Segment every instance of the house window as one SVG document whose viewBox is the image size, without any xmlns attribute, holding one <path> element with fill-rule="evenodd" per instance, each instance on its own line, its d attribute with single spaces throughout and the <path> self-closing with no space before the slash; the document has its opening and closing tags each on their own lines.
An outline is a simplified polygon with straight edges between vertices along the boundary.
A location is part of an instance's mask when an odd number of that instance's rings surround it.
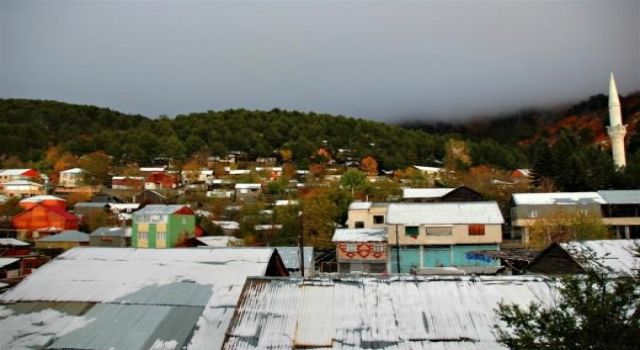
<svg viewBox="0 0 640 350">
<path fill-rule="evenodd" d="M 356 243 L 347 243 L 346 246 L 346 251 L 349 252 L 355 252 L 357 251 L 357 247 Z"/>
<path fill-rule="evenodd" d="M 141 240 L 148 240 L 148 232 L 144 231 L 139 231 L 138 234 L 138 239 Z"/>
<path fill-rule="evenodd" d="M 160 231 L 158 233 L 157 231 L 156 237 L 157 235 L 157 240 L 161 241 L 165 241 L 166 239 L 166 232 Z"/>
<path fill-rule="evenodd" d="M 538 211 L 534 209 L 533 209 L 529 211 L 529 218 L 537 218 L 538 216 Z"/>
<path fill-rule="evenodd" d="M 588 209 L 580 209 L 579 212 L 580 215 L 583 216 L 587 216 L 588 214 Z"/>
<path fill-rule="evenodd" d="M 364 222 L 362 221 L 356 221 L 355 224 L 355 228 L 364 228 Z"/>
<path fill-rule="evenodd" d="M 381 243 L 375 243 L 373 247 L 373 251 L 376 252 L 380 253 L 381 252 L 385 252 L 385 244 Z"/>
<path fill-rule="evenodd" d="M 426 230 L 426 234 L 432 236 L 450 236 L 452 233 L 452 227 L 427 227 Z"/>
<path fill-rule="evenodd" d="M 405 235 L 414 237 L 418 236 L 419 232 L 419 227 L 417 226 L 406 226 L 405 229 Z"/>
<path fill-rule="evenodd" d="M 469 230 L 469 235 L 485 235 L 485 225 L 481 224 L 470 224 L 468 228 Z"/>
<path fill-rule="evenodd" d="M 374 224 L 384 224 L 384 215 L 375 215 L 374 214 L 373 219 Z"/>
</svg>

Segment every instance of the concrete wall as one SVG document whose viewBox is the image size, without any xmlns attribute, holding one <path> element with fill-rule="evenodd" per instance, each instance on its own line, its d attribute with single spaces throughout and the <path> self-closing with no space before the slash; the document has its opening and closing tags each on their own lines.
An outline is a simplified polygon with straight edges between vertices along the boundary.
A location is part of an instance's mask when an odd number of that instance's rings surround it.
<svg viewBox="0 0 640 350">
<path fill-rule="evenodd" d="M 387 225 L 388 239 L 389 245 L 394 245 L 398 243 L 401 245 L 441 245 L 464 244 L 498 244 L 502 242 L 502 229 L 501 225 L 485 225 L 485 235 L 469 235 L 469 225 L 451 225 L 451 235 L 445 236 L 441 236 L 427 235 L 427 230 L 430 225 L 423 225 L 419 226 L 419 234 L 416 236 L 406 235 L 404 225 Z M 441 226 L 430 226 L 433 227 L 443 227 Z M 399 231 L 399 235 L 395 234 Z"/>
</svg>

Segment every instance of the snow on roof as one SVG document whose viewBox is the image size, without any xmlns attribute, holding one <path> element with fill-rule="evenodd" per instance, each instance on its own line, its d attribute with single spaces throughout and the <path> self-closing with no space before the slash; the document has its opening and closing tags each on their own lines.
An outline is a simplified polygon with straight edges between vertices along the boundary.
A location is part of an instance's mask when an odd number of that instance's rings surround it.
<svg viewBox="0 0 640 350">
<path fill-rule="evenodd" d="M 38 240 L 40 242 L 89 242 L 89 234 L 83 232 L 72 230 L 67 230 L 60 233 L 49 236 Z"/>
<path fill-rule="evenodd" d="M 368 210 L 370 207 L 371 209 L 372 203 L 370 202 L 352 202 L 349 206 L 349 210 Z"/>
<path fill-rule="evenodd" d="M 602 190 L 597 192 L 603 197 L 607 204 L 640 204 L 640 190 Z"/>
<path fill-rule="evenodd" d="M 164 172 L 166 168 L 164 167 L 142 167 L 138 169 L 140 170 L 138 171 L 145 172 Z"/>
<path fill-rule="evenodd" d="M 207 246 L 211 247 L 222 248 L 243 245 L 243 240 L 230 236 L 203 236 L 201 237 L 197 237 L 196 239 Z"/>
<path fill-rule="evenodd" d="M 415 165 L 414 168 L 421 171 L 426 172 L 434 173 L 443 171 L 443 168 L 438 167 L 422 166 Z"/>
<path fill-rule="evenodd" d="M 0 238 L 0 246 L 29 246 L 30 244 L 16 239 L 14 238 Z"/>
<path fill-rule="evenodd" d="M 60 174 L 80 174 L 86 172 L 82 169 L 80 168 L 74 168 L 66 170 L 60 172 Z"/>
<path fill-rule="evenodd" d="M 583 266 L 588 265 L 609 273 L 625 275 L 632 275 L 640 269 L 640 257 L 634 251 L 635 248 L 640 246 L 640 239 L 623 239 L 619 240 L 597 240 L 577 241 L 565 243 L 559 245 L 572 256 L 576 262 Z"/>
<path fill-rule="evenodd" d="M 130 237 L 131 235 L 131 227 L 102 227 L 98 228 L 89 235 L 91 236 L 105 236 Z"/>
<path fill-rule="evenodd" d="M 278 230 L 282 229 L 283 225 L 279 224 L 263 224 L 259 225 L 255 225 L 254 227 L 254 230 L 258 231 L 273 230 Z"/>
<path fill-rule="evenodd" d="M 336 229 L 331 242 L 382 242 L 387 241 L 387 234 L 385 228 L 359 228 L 355 229 Z"/>
<path fill-rule="evenodd" d="M 149 215 L 154 214 L 165 215 L 169 215 L 174 213 L 186 206 L 184 205 L 169 205 L 156 204 L 152 205 L 148 205 L 134 213 L 136 215 Z"/>
<path fill-rule="evenodd" d="M 504 219 L 496 202 L 493 201 L 489 202 L 473 202 L 421 203 L 395 203 L 389 204 L 387 216 L 387 224 L 419 225 L 466 224 L 500 224 L 504 223 Z"/>
<path fill-rule="evenodd" d="M 99 303 L 94 306 L 88 303 L 86 314 L 61 323 L 55 317 L 42 319 L 36 311 L 26 314 L 12 314 L 7 310 L 11 305 L 0 306 L 0 343 L 23 336 L 21 329 L 33 330 L 32 322 L 36 321 L 41 336 L 46 338 L 44 342 L 54 341 L 52 348 L 106 349 L 111 347 L 120 349 L 149 348 L 143 346 L 147 340 L 152 343 L 163 334 L 157 334 L 156 329 L 164 329 L 165 336 L 179 336 L 187 344 L 186 349 L 219 349 L 225 337 L 225 333 L 247 276 L 265 276 L 274 248 L 174 249 L 95 248 L 87 247 L 69 250 L 38 269 L 18 285 L 0 296 L 0 303 L 19 303 L 13 305 L 27 305 L 31 302 L 47 303 L 48 308 L 63 308 L 67 302 Z M 86 321 L 62 338 L 57 329 L 73 320 Z M 29 348 L 29 343 L 21 343 L 16 348 Z"/>
<path fill-rule="evenodd" d="M 20 260 L 19 258 L 0 258 L 0 268 L 1 268 L 8 265 L 12 264 Z"/>
<path fill-rule="evenodd" d="M 223 349 L 242 349 L 291 348 L 293 344 L 302 347 L 363 349 L 367 348 L 386 349 L 506 349 L 497 342 L 494 325 L 501 323 L 495 311 L 501 301 L 526 306 L 535 301 L 544 305 L 551 305 L 557 293 L 549 280 L 539 277 L 523 276 L 477 277 L 458 276 L 446 277 L 438 276 L 422 277 L 395 276 L 388 278 L 362 277 L 351 276 L 340 278 L 319 277 L 309 279 L 249 278 L 228 331 Z"/>
<path fill-rule="evenodd" d="M 18 176 L 22 175 L 26 172 L 30 171 L 32 169 L 5 169 L 0 171 L 0 176 Z"/>
<path fill-rule="evenodd" d="M 456 188 L 407 188 L 403 190 L 403 198 L 439 198 L 444 196 Z"/>
<path fill-rule="evenodd" d="M 300 266 L 299 261 L 300 252 L 299 247 L 293 246 L 275 246 L 274 248 L 277 250 L 284 263 L 285 267 L 290 270 L 299 270 Z M 309 269 L 314 262 L 314 247 L 309 246 L 305 246 L 303 250 L 304 252 L 304 257 L 305 269 Z"/>
<path fill-rule="evenodd" d="M 224 229 L 232 230 L 236 230 L 240 228 L 240 224 L 238 222 L 234 221 L 212 221 L 215 225 L 219 226 Z"/>
<path fill-rule="evenodd" d="M 230 175 L 243 175 L 250 174 L 251 171 L 248 169 L 230 169 L 228 171 Z"/>
<path fill-rule="evenodd" d="M 20 202 L 23 203 L 38 203 L 44 201 L 67 201 L 64 199 L 56 196 L 48 195 L 38 195 L 40 196 L 35 196 L 26 198 L 21 200 Z"/>
<path fill-rule="evenodd" d="M 297 205 L 300 203 L 296 200 L 276 200 L 275 202 L 275 206 L 284 206 L 293 205 Z"/>
<path fill-rule="evenodd" d="M 14 181 L 9 181 L 2 184 L 4 186 L 22 186 L 26 185 L 42 187 L 43 185 L 38 183 L 27 180 L 12 180 Z"/>
<path fill-rule="evenodd" d="M 515 170 L 516 172 L 520 172 L 523 176 L 528 177 L 532 176 L 531 175 L 531 171 L 530 169 L 526 169 L 520 168 Z"/>
<path fill-rule="evenodd" d="M 259 189 L 263 186 L 261 184 L 257 183 L 237 183 L 239 184 L 235 184 L 235 188 L 238 189 Z"/>
<path fill-rule="evenodd" d="M 606 204 L 605 200 L 596 192 L 552 192 L 548 193 L 513 193 L 513 200 L 516 205 L 563 205 Z"/>
</svg>

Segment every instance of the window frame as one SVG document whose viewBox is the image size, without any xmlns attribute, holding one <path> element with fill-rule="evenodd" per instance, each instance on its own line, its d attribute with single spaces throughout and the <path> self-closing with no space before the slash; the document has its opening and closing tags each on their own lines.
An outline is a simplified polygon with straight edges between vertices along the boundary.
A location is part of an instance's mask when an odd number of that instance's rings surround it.
<svg viewBox="0 0 640 350">
<path fill-rule="evenodd" d="M 486 225 L 484 224 L 469 224 L 468 227 L 468 235 L 471 236 L 485 236 L 486 234 Z"/>
</svg>

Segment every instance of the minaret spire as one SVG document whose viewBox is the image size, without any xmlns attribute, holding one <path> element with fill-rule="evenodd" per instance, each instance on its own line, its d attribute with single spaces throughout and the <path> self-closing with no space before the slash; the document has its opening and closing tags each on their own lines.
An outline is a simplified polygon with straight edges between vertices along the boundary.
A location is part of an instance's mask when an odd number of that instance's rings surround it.
<svg viewBox="0 0 640 350">
<path fill-rule="evenodd" d="M 606 128 L 611 139 L 611 144 L 614 164 L 617 169 L 620 169 L 626 166 L 626 158 L 625 153 L 624 138 L 626 134 L 626 126 L 622 124 L 622 117 L 620 103 L 613 73 L 610 74 L 609 89 L 609 116 L 610 126 Z"/>
</svg>

